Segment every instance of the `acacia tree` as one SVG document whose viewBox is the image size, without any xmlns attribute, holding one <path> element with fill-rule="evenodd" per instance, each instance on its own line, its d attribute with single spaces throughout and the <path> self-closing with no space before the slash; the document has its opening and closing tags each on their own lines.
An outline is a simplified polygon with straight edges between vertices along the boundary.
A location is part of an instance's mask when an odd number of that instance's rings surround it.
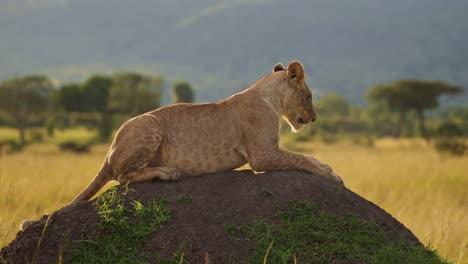
<svg viewBox="0 0 468 264">
<path fill-rule="evenodd" d="M 20 142 L 21 146 L 26 143 L 25 135 L 25 131 L 28 125 L 30 118 L 46 113 L 49 109 L 49 105 L 52 93 L 53 93 L 53 84 L 47 77 L 38 75 L 32 75 L 12 79 L 0 83 L 0 109 L 12 117 L 15 121 L 15 125 L 18 130 Z"/>
<path fill-rule="evenodd" d="M 194 94 L 193 90 L 191 86 L 188 82 L 182 81 L 181 82 L 177 82 L 173 85 L 172 94 L 173 99 L 173 103 L 193 103 L 194 99 Z"/>
<path fill-rule="evenodd" d="M 371 88 L 368 92 L 367 97 L 369 101 L 375 103 L 375 106 L 371 107 L 371 109 L 386 109 L 390 110 L 399 114 L 399 118 L 397 132 L 398 136 L 401 135 L 406 122 L 406 118 L 410 107 L 407 101 L 408 97 L 406 95 L 409 91 L 399 89 L 393 84 L 383 84 L 377 85 Z"/>
<path fill-rule="evenodd" d="M 406 116 L 409 111 L 415 111 L 418 118 L 420 132 L 423 137 L 428 138 L 428 134 L 425 125 L 425 120 L 424 111 L 438 107 L 439 103 L 439 97 L 442 95 L 447 94 L 451 95 L 463 92 L 463 88 L 459 86 L 450 84 L 440 81 L 406 80 L 400 80 L 395 82 L 375 86 L 370 89 L 367 95 L 368 99 L 373 102 L 382 103 L 386 104 L 389 108 L 400 113 L 400 126 L 404 123 Z"/>
</svg>

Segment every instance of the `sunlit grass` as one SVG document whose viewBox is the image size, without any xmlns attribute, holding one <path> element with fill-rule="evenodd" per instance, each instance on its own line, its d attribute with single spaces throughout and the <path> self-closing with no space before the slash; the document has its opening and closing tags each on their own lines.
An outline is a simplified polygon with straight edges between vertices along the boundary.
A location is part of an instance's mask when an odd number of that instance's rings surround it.
<svg viewBox="0 0 468 264">
<path fill-rule="evenodd" d="M 33 128 L 26 130 L 26 140 L 30 140 L 32 133 L 41 133 L 43 136 L 43 143 L 52 143 L 54 144 L 62 142 L 71 140 L 80 141 L 85 141 L 93 139 L 96 135 L 96 131 L 82 127 L 76 128 L 63 130 L 55 129 L 53 137 L 47 137 L 45 129 L 41 128 Z M 14 128 L 0 127 L 0 142 L 3 140 L 9 140 L 9 139 L 18 141 L 19 139 L 18 131 Z"/>
<path fill-rule="evenodd" d="M 90 140 L 96 136 L 96 131 L 80 127 L 81 128 L 76 128 L 72 130 L 56 130 L 54 134 L 54 137 L 49 140 L 49 142 L 54 143 L 58 143 L 63 142 L 68 140 L 85 141 Z"/>
<path fill-rule="evenodd" d="M 3 246 L 13 238 L 18 230 L 20 222 L 25 219 L 37 219 L 44 214 L 47 214 L 64 206 L 88 184 L 98 171 L 108 146 L 97 146 L 88 154 L 79 154 L 60 152 L 55 145 L 46 144 L 44 145 L 34 145 L 29 147 L 23 152 L 3 155 L 0 162 L 0 213 L 0 246 Z"/>
<path fill-rule="evenodd" d="M 16 130 L 12 128 L 7 128 L 3 127 L 1 128 L 0 129 L 0 141 L 2 140 L 15 139 L 17 140 L 19 138 L 17 130 Z"/>
<path fill-rule="evenodd" d="M 245 263 L 296 263 L 296 259 L 300 263 L 339 263 L 343 262 L 362 263 L 391 264 L 400 263 L 423 264 L 436 263 L 440 264 L 449 262 L 438 256 L 431 250 L 402 239 L 388 239 L 383 231 L 377 224 L 366 222 L 352 214 L 338 217 L 330 213 L 322 212 L 315 203 L 293 201 L 287 208 L 279 210 L 275 216 L 276 220 L 273 224 L 261 218 L 255 219 L 252 223 L 236 226 L 228 225 L 225 230 L 233 237 L 243 234 L 247 236 L 251 246 L 249 257 Z"/>
<path fill-rule="evenodd" d="M 309 153 L 333 167 L 344 180 L 347 187 L 360 195 L 382 207 L 411 230 L 426 245 L 430 245 L 439 251 L 442 256 L 447 256 L 456 263 L 468 263 L 468 157 L 453 157 L 440 155 L 422 140 L 399 140 L 387 139 L 377 140 L 373 148 L 354 145 L 347 141 L 330 144 L 319 143 L 311 141 L 291 142 L 287 137 L 282 140 L 283 145 Z M 0 247 L 4 246 L 15 237 L 20 222 L 24 219 L 36 219 L 64 206 L 92 180 L 100 166 L 109 145 L 94 146 L 89 154 L 76 154 L 60 151 L 55 144 L 38 144 L 27 147 L 24 152 L 5 154 L 0 158 L 0 222 Z M 55 139 L 47 139 L 48 142 L 64 139 L 85 137 L 93 135 L 93 131 L 82 130 L 57 133 Z M 11 133 L 0 128 L 0 136 Z"/>
</svg>

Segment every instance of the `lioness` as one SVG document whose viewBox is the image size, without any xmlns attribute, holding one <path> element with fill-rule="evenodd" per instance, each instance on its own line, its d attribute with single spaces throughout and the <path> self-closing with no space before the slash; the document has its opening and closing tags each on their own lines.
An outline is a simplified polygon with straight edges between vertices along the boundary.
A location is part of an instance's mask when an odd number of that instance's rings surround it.
<svg viewBox="0 0 468 264">
<path fill-rule="evenodd" d="M 200 104 L 177 104 L 161 108 L 135 117 L 127 121 L 120 127 L 97 175 L 93 180 L 70 204 L 74 204 L 92 198 L 108 181 L 115 180 L 122 184 L 155 180 L 177 180 L 181 176 L 195 176 L 213 172 L 227 171 L 240 167 L 248 162 L 254 171 L 300 170 L 324 177 L 332 181 L 343 184 L 342 179 L 333 172 L 331 168 L 312 157 L 279 149 L 279 119 L 284 115 L 294 131 L 299 130 L 303 125 L 315 121 L 316 115 L 312 101 L 312 94 L 306 84 L 304 69 L 300 62 L 293 60 L 286 70 L 282 64 L 275 64 L 272 73 L 266 75 L 244 91 L 216 103 Z M 32 221 L 23 221 L 21 228 L 23 230 L 32 224 Z"/>
<path fill-rule="evenodd" d="M 135 117 L 129 120 L 120 127 L 106 156 L 102 166 L 96 177 L 77 197 L 72 200 L 71 205 L 90 198 L 109 181 L 116 180 L 122 184 L 155 180 L 176 180 L 183 176 L 194 176 L 210 173 L 230 170 L 240 167 L 248 162 L 254 171 L 300 170 L 312 173 L 342 184 L 342 179 L 333 172 L 331 168 L 312 157 L 279 149 L 279 120 L 283 115 L 294 130 L 299 130 L 303 125 L 316 120 L 316 115 L 312 101 L 312 94 L 305 81 L 304 68 L 300 62 L 292 61 L 286 70 L 282 64 L 275 65 L 272 73 L 268 74 L 243 91 L 216 103 L 198 104 L 183 103 L 164 107 Z"/>
<path fill-rule="evenodd" d="M 316 115 L 312 101 L 312 94 L 305 82 L 305 75 L 302 63 L 293 60 L 286 70 L 282 64 L 275 64 L 272 73 L 268 74 L 243 91 L 216 103 L 198 104 L 185 103 L 168 106 L 134 117 L 122 125 L 118 131 L 99 171 L 93 181 L 69 204 L 73 204 L 92 198 L 108 181 L 115 180 L 122 184 L 155 180 L 176 180 L 183 176 L 195 176 L 215 172 L 225 171 L 240 167 L 248 162 L 254 171 L 300 170 L 324 177 L 332 181 L 343 184 L 342 179 L 333 172 L 331 168 L 312 157 L 279 149 L 279 119 L 284 116 L 294 131 L 299 130 L 303 125 L 316 120 Z M 31 225 L 34 221 L 23 221 L 21 228 L 23 230 Z"/>
</svg>

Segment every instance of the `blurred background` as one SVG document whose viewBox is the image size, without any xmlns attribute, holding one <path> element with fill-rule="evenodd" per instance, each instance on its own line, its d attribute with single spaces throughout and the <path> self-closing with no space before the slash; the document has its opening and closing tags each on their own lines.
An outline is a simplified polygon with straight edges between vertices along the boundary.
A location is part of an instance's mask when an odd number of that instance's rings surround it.
<svg viewBox="0 0 468 264">
<path fill-rule="evenodd" d="M 284 123 L 281 129 L 281 145 L 289 150 L 311 154 L 331 165 L 345 180 L 347 187 L 382 207 L 408 227 L 426 244 L 456 263 L 468 263 L 468 140 L 468 28 L 468 1 L 408 0 L 381 1 L 371 0 L 250 0 L 133 0 L 0 0 L 0 211 L 0 246 L 5 246 L 14 236 L 22 219 L 33 219 L 66 205 L 95 175 L 117 128 L 129 117 L 175 102 L 212 102 L 243 90 L 270 71 L 275 63 L 301 60 L 308 75 L 308 85 L 313 90 L 318 121 L 293 135 Z"/>
</svg>

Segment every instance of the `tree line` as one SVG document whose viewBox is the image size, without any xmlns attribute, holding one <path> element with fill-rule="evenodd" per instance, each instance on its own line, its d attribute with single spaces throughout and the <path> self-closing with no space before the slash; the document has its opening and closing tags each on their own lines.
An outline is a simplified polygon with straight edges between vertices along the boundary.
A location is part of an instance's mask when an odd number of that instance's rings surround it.
<svg viewBox="0 0 468 264">
<path fill-rule="evenodd" d="M 306 133 L 310 135 L 317 136 L 326 142 L 333 142 L 343 137 L 351 138 L 356 143 L 368 145 L 373 145 L 373 138 L 387 136 L 399 138 L 404 137 L 421 137 L 432 143 L 438 151 L 459 155 L 463 155 L 468 149 L 466 138 L 468 137 L 468 106 L 450 107 L 441 111 L 432 111 L 439 107 L 440 97 L 444 95 L 453 96 L 463 92 L 463 87 L 439 81 L 409 80 L 399 80 L 392 82 L 374 85 L 368 89 L 366 96 L 368 107 L 364 108 L 351 104 L 343 97 L 335 94 L 322 96 L 318 102 L 316 108 L 319 117 L 318 122 L 310 127 Z"/>
<path fill-rule="evenodd" d="M 349 132 L 366 133 L 381 136 L 403 137 L 408 136 L 420 136 L 428 139 L 436 133 L 436 129 L 439 123 L 454 122 L 468 136 L 468 120 L 461 117 L 468 115 L 468 107 L 453 107 L 437 114 L 431 113 L 430 119 L 431 123 L 428 128 L 426 112 L 438 108 L 441 95 L 456 95 L 463 92 L 463 87 L 439 81 L 409 80 L 399 80 L 390 83 L 378 84 L 369 88 L 366 97 L 368 104 L 368 108 L 361 108 L 350 104 L 345 98 L 338 95 L 326 95 L 319 99 L 317 110 L 324 120 L 321 124 L 317 124 L 316 131 L 325 131 L 330 133 Z"/>
<path fill-rule="evenodd" d="M 114 127 L 113 117 L 120 115 L 134 116 L 160 107 L 164 81 L 161 77 L 156 77 L 130 72 L 121 72 L 111 76 L 97 75 L 92 76 L 82 83 L 70 83 L 56 87 L 47 76 L 39 75 L 30 75 L 7 80 L 0 83 L 0 124 L 14 127 L 18 130 L 20 145 L 26 144 L 25 132 L 28 127 L 45 125 L 49 134 L 53 134 L 53 129 L 59 122 L 61 126 L 67 126 L 66 115 L 72 113 L 79 117 L 81 123 L 90 124 L 98 129 L 98 140 L 103 141 L 108 140 Z M 194 94 L 191 85 L 185 81 L 173 83 L 172 92 L 173 103 L 186 102 L 193 102 Z"/>
<path fill-rule="evenodd" d="M 54 127 L 69 127 L 75 125 L 84 125 L 97 128 L 99 141 L 107 141 L 116 126 L 128 118 L 160 107 L 164 81 L 161 77 L 156 77 L 130 72 L 121 72 L 111 76 L 95 75 L 80 83 L 71 83 L 55 87 L 51 80 L 45 76 L 33 75 L 16 78 L 0 82 L 0 125 L 9 125 L 17 128 L 21 145 L 26 143 L 25 131 L 28 127 L 45 126 L 49 134 L 53 134 Z M 344 134 L 350 135 L 355 134 L 365 135 L 402 137 L 407 136 L 420 136 L 428 139 L 438 133 L 452 134 L 460 136 L 468 136 L 468 107 L 451 108 L 436 115 L 432 113 L 428 125 L 426 111 L 438 108 L 441 95 L 455 95 L 463 92 L 463 87 L 439 81 L 411 80 L 399 80 L 390 83 L 378 84 L 369 88 L 366 97 L 369 107 L 363 108 L 350 104 L 344 97 L 337 95 L 322 96 L 316 107 L 320 119 L 308 129 L 309 133 L 329 137 Z M 194 102 L 194 91 L 189 83 L 183 81 L 172 84 L 172 102 Z M 75 121 L 69 121 L 73 114 Z M 116 116 L 121 118 L 116 121 Z"/>
</svg>

